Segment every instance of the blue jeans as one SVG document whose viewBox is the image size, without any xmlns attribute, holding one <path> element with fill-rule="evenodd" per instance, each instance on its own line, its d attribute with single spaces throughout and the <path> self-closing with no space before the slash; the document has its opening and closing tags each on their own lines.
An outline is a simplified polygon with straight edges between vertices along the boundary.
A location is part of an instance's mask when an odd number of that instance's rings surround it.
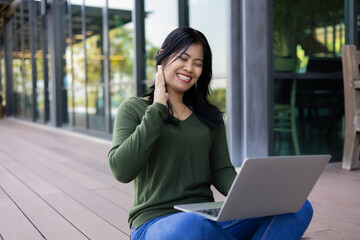
<svg viewBox="0 0 360 240">
<path fill-rule="evenodd" d="M 150 220 L 135 230 L 131 228 L 131 240 L 196 240 L 215 240 L 238 239 L 285 240 L 300 239 L 310 223 L 313 213 L 313 208 L 307 200 L 300 211 L 295 213 L 272 216 L 222 222 L 217 222 L 211 221 L 197 214 L 182 212 L 164 216 Z"/>
</svg>

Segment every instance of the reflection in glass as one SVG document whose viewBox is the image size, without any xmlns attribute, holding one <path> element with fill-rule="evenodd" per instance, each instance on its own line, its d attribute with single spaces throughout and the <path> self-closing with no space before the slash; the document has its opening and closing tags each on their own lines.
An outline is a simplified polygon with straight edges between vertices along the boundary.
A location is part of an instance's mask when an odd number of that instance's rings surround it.
<svg viewBox="0 0 360 240">
<path fill-rule="evenodd" d="M 155 57 L 157 52 L 160 48 L 162 43 L 165 39 L 168 34 L 178 26 L 178 5 L 176 1 L 158 0 L 145 0 L 145 10 L 146 14 L 145 21 L 145 39 L 146 44 L 145 48 L 146 52 L 146 82 L 148 86 L 153 84 L 155 78 L 156 68 L 156 62 Z"/>
<path fill-rule="evenodd" d="M 297 1 L 292 0 L 290 1 L 274 0 L 274 7 L 273 11 L 274 21 L 274 55 L 282 57 L 292 57 L 297 56 L 301 61 L 300 72 L 305 72 L 309 59 L 313 57 L 330 58 L 341 56 L 341 48 L 345 43 L 344 7 L 344 1 L 330 0 L 325 4 L 321 1 L 313 1 L 309 0 Z"/>
<path fill-rule="evenodd" d="M 341 76 L 342 67 L 341 60 L 341 48 L 345 43 L 344 5 L 345 1 L 330 0 L 325 3 L 319 0 L 315 1 L 309 0 L 298 1 L 294 0 L 274 0 L 273 9 L 273 39 L 274 71 L 279 59 L 300 59 L 299 72 L 310 78 L 296 80 L 296 93 L 291 94 L 295 99 L 295 112 L 298 130 L 299 145 L 301 154 L 315 154 L 328 153 L 334 156 L 341 154 L 343 141 L 341 132 L 342 120 L 344 113 L 344 105 L 343 84 L 341 79 L 336 79 L 337 75 Z M 295 154 L 292 145 L 291 135 L 284 133 L 275 138 L 275 145 L 280 146 L 275 154 L 284 155 Z M 282 90 L 275 85 L 273 90 L 278 90 L 279 94 L 273 93 L 277 96 L 290 95 L 290 90 Z M 278 84 L 280 80 L 285 82 L 293 79 L 275 79 L 274 84 Z M 318 76 L 315 80 L 310 76 Z M 335 77 L 330 80 L 328 76 Z"/>
<path fill-rule="evenodd" d="M 120 1 L 114 0 L 109 0 L 108 4 L 109 8 L 108 10 L 109 16 L 109 52 L 110 74 L 110 106 L 111 118 L 113 122 L 119 104 L 125 99 L 131 96 L 135 96 L 135 82 L 133 74 L 134 48 L 133 43 L 134 29 L 134 25 L 132 21 L 132 12 L 134 4 L 133 0 Z"/>
<path fill-rule="evenodd" d="M 23 23 L 24 25 L 29 23 L 30 18 L 29 9 L 29 0 L 22 0 L 23 14 Z"/>
<path fill-rule="evenodd" d="M 37 18 L 36 23 L 35 37 L 36 43 L 36 52 L 35 56 L 36 68 L 36 75 L 37 79 L 36 79 L 37 101 L 37 118 L 41 120 L 43 123 L 45 120 L 45 110 L 44 89 L 44 66 L 42 46 L 42 42 L 43 32 L 41 26 L 41 18 Z"/>
<path fill-rule="evenodd" d="M 40 14 L 41 7 L 40 3 L 37 3 L 37 7 L 39 16 L 37 17 L 35 27 L 35 31 L 36 51 L 35 55 L 36 69 L 36 102 L 37 106 L 36 111 L 37 119 L 41 121 L 41 122 L 45 122 L 47 118 L 46 119 L 45 112 L 45 82 L 44 69 L 44 65 L 46 61 L 44 63 L 44 46 L 43 39 L 42 16 L 41 17 Z"/>
<path fill-rule="evenodd" d="M 119 2 L 134 2 L 131 0 L 125 1 L 109 0 L 109 44 L 110 80 L 111 83 L 123 83 L 134 82 L 133 75 L 134 48 L 133 43 L 134 27 L 132 21 L 132 14 L 130 10 L 124 9 L 121 8 L 121 5 L 115 5 Z"/>
<path fill-rule="evenodd" d="M 210 99 L 209 97 L 210 102 L 216 106 L 224 113 L 226 112 L 226 87 L 222 84 L 227 81 L 226 80 L 225 78 L 218 78 L 212 80 L 211 85 L 212 92 L 210 94 Z"/>
<path fill-rule="evenodd" d="M 25 117 L 23 105 L 24 101 L 24 93 L 22 92 L 14 92 L 14 99 L 15 113 L 17 117 L 23 118 Z"/>
<path fill-rule="evenodd" d="M 36 94 L 37 100 L 37 118 L 43 122 L 45 121 L 45 101 L 44 92 L 42 91 L 37 91 L 37 96 Z"/>
<path fill-rule="evenodd" d="M 104 58 L 102 48 L 103 44 L 102 33 L 102 10 L 101 6 L 92 7 L 87 4 L 94 1 L 85 0 L 86 5 L 85 9 L 86 19 L 86 47 L 87 67 L 86 65 L 87 73 L 87 83 L 91 85 L 92 84 L 104 83 L 102 71 L 103 65 L 103 60 Z"/>
<path fill-rule="evenodd" d="M 76 3 L 81 4 L 82 1 L 73 3 L 71 0 L 72 4 L 71 6 L 72 22 L 72 49 L 69 40 L 66 42 L 67 46 L 66 51 L 67 57 L 70 61 L 67 67 L 67 80 L 69 88 L 73 89 L 73 93 L 71 95 L 68 91 L 67 101 L 68 111 L 68 122 L 72 121 L 73 118 L 75 122 L 71 125 L 82 128 L 86 128 L 86 105 L 85 82 L 85 64 L 84 41 L 84 37 L 82 33 L 82 21 L 81 6 Z M 73 99 L 69 98 L 73 94 Z M 70 85 L 70 80 L 73 85 Z"/>
<path fill-rule="evenodd" d="M 226 39 L 227 35 L 226 28 L 227 30 L 226 21 L 226 11 L 227 1 L 223 0 L 219 1 L 203 0 L 204 1 L 193 0 L 189 0 L 189 20 L 190 26 L 202 32 L 206 37 L 212 50 L 213 58 L 213 73 L 212 88 L 213 92 L 210 99 L 213 104 L 220 108 L 221 111 L 226 112 L 226 83 L 227 65 L 226 67 L 227 58 Z"/>
<path fill-rule="evenodd" d="M 124 85 L 112 85 L 111 90 L 110 97 L 111 107 L 110 105 L 111 122 L 111 126 L 112 128 L 113 124 L 118 108 L 122 101 L 133 96 L 134 96 L 135 88 L 133 84 L 128 84 Z"/>
<path fill-rule="evenodd" d="M 73 76 L 71 75 L 73 74 L 72 69 L 72 52 L 71 43 L 72 45 L 71 36 L 71 32 L 72 30 L 70 28 L 71 24 L 70 19 L 69 8 L 66 1 L 61 5 L 61 9 L 62 13 L 61 16 L 63 17 L 62 22 L 63 22 L 62 26 L 62 30 L 64 37 L 61 42 L 63 46 L 63 74 L 64 74 L 62 86 L 65 88 L 67 88 L 71 87 L 72 83 Z"/>
<path fill-rule="evenodd" d="M 25 117 L 27 118 L 31 118 L 32 114 L 32 75 L 31 58 L 30 43 L 30 39 L 29 24 L 25 24 L 27 25 L 24 25 L 22 30 L 24 33 L 24 53 L 23 57 L 24 61 L 24 81 L 25 93 L 24 97 L 25 103 L 24 101 L 25 111 Z"/>
<path fill-rule="evenodd" d="M 13 86 L 14 96 L 15 116 L 22 118 L 26 117 L 25 116 L 24 103 L 24 93 L 25 91 L 23 81 L 23 65 L 22 56 L 23 58 L 22 49 L 22 42 L 21 29 L 16 29 L 14 39 L 15 39 L 14 44 L 13 68 L 14 85 Z M 17 19 L 15 25 L 16 26 L 21 26 L 16 23 L 21 20 Z M 19 10 L 15 11 L 18 12 Z"/>
<path fill-rule="evenodd" d="M 74 118 L 74 112 L 73 95 L 73 91 L 71 90 L 67 90 L 67 95 L 64 97 L 67 97 L 67 110 L 68 122 L 67 122 L 70 126 L 74 126 L 75 125 Z"/>
<path fill-rule="evenodd" d="M 41 15 L 41 1 L 36 1 L 34 2 L 35 4 L 36 9 L 35 7 L 36 14 L 35 15 L 36 17 L 40 17 Z"/>
<path fill-rule="evenodd" d="M 76 127 L 85 128 L 86 126 L 86 116 L 85 93 L 85 89 L 83 88 L 79 88 L 81 89 L 75 89 L 74 92 L 74 107 L 75 125 Z"/>
<path fill-rule="evenodd" d="M 52 91 L 50 91 L 52 82 L 49 76 L 50 76 L 51 62 L 51 52 L 49 42 L 48 28 L 47 17 L 46 15 L 43 15 L 42 18 L 44 34 L 45 34 L 44 40 L 43 47 L 46 52 L 44 56 L 44 60 L 45 62 L 44 67 L 47 71 L 44 71 L 45 76 L 44 74 L 45 85 L 44 83 L 45 91 L 45 99 L 46 117 L 45 115 L 46 121 L 52 121 L 52 114 L 50 114 L 52 106 Z"/>
<path fill-rule="evenodd" d="M 89 128 L 91 129 L 105 131 L 105 92 L 104 87 L 89 87 L 88 90 L 88 105 L 87 112 L 88 110 Z"/>
<path fill-rule="evenodd" d="M 31 119 L 32 115 L 32 104 L 33 106 L 32 99 L 32 73 L 31 62 L 30 39 L 30 17 L 28 5 L 29 5 L 28 1 L 26 0 L 22 2 L 23 11 L 22 12 L 23 21 L 22 28 L 19 30 L 23 32 L 22 38 L 23 52 L 22 51 L 23 69 L 23 90 L 24 88 L 23 95 L 24 118 Z"/>
<path fill-rule="evenodd" d="M 73 5 L 71 6 L 72 18 L 72 25 L 73 43 L 72 47 L 73 55 L 73 69 L 77 69 L 73 73 L 73 77 L 74 85 L 76 88 L 80 87 L 84 87 L 85 81 L 85 65 L 84 58 L 85 60 L 84 49 L 84 37 L 82 34 L 82 30 L 81 25 L 82 27 L 81 10 L 81 6 L 77 5 Z"/>
<path fill-rule="evenodd" d="M 70 95 L 71 97 L 72 81 L 73 77 L 72 64 L 72 50 L 71 46 L 70 21 L 69 8 L 66 1 L 60 5 L 61 10 L 62 22 L 63 20 L 62 27 L 63 36 L 64 36 L 61 40 L 62 47 L 63 51 L 62 53 L 63 59 L 62 64 L 63 62 L 62 81 L 62 102 L 63 114 L 62 118 L 63 124 L 68 124 L 70 120 L 73 116 L 69 112 L 68 105 L 69 107 L 68 100 Z"/>
<path fill-rule="evenodd" d="M 35 22 L 34 26 L 35 26 L 34 32 L 35 34 L 34 38 L 35 40 L 35 56 L 34 56 L 36 68 L 36 104 L 36 119 L 42 122 L 46 122 L 45 109 L 45 91 L 44 68 L 44 48 L 43 50 L 44 44 L 42 39 L 43 37 L 43 31 L 41 11 L 41 2 L 35 2 L 36 11 L 36 15 L 34 20 Z"/>
</svg>

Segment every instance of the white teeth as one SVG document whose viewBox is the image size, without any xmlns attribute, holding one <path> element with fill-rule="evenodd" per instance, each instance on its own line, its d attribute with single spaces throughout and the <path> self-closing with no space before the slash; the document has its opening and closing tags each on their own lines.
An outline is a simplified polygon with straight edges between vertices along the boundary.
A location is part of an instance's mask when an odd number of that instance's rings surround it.
<svg viewBox="0 0 360 240">
<path fill-rule="evenodd" d="M 181 79 L 186 81 L 190 81 L 191 78 L 183 75 L 181 74 L 177 74 L 177 76 Z"/>
</svg>

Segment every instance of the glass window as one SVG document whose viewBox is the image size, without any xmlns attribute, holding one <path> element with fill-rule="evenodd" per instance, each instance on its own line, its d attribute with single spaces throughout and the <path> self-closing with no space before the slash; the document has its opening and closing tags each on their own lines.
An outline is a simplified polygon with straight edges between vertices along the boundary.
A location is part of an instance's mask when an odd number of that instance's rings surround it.
<svg viewBox="0 0 360 240">
<path fill-rule="evenodd" d="M 66 34 L 65 49 L 65 54 L 66 62 L 65 69 L 64 88 L 65 88 L 67 92 L 66 96 L 64 96 L 64 100 L 66 98 L 66 102 L 64 101 L 64 109 L 65 107 L 64 114 L 64 124 L 69 124 L 70 126 L 74 126 L 75 124 L 74 119 L 73 96 L 72 92 L 73 86 L 73 77 L 74 73 L 73 62 L 73 55 L 72 46 L 73 42 L 72 40 L 72 36 L 71 21 L 70 23 L 71 18 L 70 14 L 67 14 L 65 18 L 66 31 L 65 36 Z"/>
<path fill-rule="evenodd" d="M 86 30 L 86 53 L 87 63 L 86 67 L 87 75 L 87 87 L 88 85 L 87 94 L 87 110 L 89 125 L 88 125 L 90 129 L 105 131 L 105 99 L 103 67 L 104 56 L 103 51 L 103 34 L 102 30 L 103 20 L 102 10 L 104 6 L 104 1 L 85 0 Z"/>
<path fill-rule="evenodd" d="M 45 99 L 44 92 L 42 91 L 38 91 L 36 96 L 37 106 L 37 116 L 39 121 L 44 122 L 45 120 Z"/>
<path fill-rule="evenodd" d="M 81 128 L 85 128 L 86 126 L 86 104 L 85 102 L 86 98 L 85 89 L 83 88 L 74 89 L 74 100 L 73 106 L 74 104 L 74 110 L 75 126 Z"/>
<path fill-rule="evenodd" d="M 105 88 L 103 87 L 90 86 L 88 89 L 87 95 L 88 99 L 88 106 L 87 110 L 88 112 L 89 128 L 92 129 L 96 130 L 105 131 Z"/>
<path fill-rule="evenodd" d="M 35 32 L 36 32 L 35 36 L 36 44 L 35 54 L 36 74 L 36 80 L 37 108 L 37 118 L 43 122 L 45 122 L 45 110 L 44 89 L 45 89 L 44 84 L 44 63 L 42 46 L 42 39 L 43 35 L 41 17 L 36 18 Z"/>
<path fill-rule="evenodd" d="M 29 1 L 27 0 L 22 1 L 23 13 L 23 22 L 21 30 L 23 34 L 22 36 L 23 46 L 22 54 L 23 66 L 23 71 L 24 93 L 24 106 L 25 118 L 30 119 L 32 118 L 32 95 L 33 97 L 32 90 L 32 72 L 31 61 L 30 38 L 30 26 L 32 19 L 30 19 L 29 8 Z"/>
<path fill-rule="evenodd" d="M 87 85 L 104 83 L 102 71 L 103 65 L 103 61 L 104 57 L 102 48 L 103 44 L 102 29 L 102 6 L 99 6 L 99 2 L 101 3 L 101 1 L 94 1 L 86 0 L 85 3 L 86 4 L 85 11 L 86 21 L 86 53 L 87 63 L 86 67 L 87 73 Z M 97 5 L 93 4 L 96 3 Z"/>
<path fill-rule="evenodd" d="M 37 17 L 41 16 L 41 4 L 42 0 L 35 0 L 35 4 L 36 8 L 35 10 L 36 12 L 35 16 Z"/>
<path fill-rule="evenodd" d="M 121 1 L 115 0 L 109 0 L 108 4 L 109 24 L 109 52 L 110 74 L 110 92 L 111 90 L 110 105 L 111 118 L 113 122 L 114 120 L 116 112 L 121 100 L 125 99 L 129 96 L 135 96 L 135 82 L 133 73 L 134 51 L 133 41 L 134 31 L 134 25 L 132 19 L 132 13 L 134 5 L 134 1 L 132 0 Z"/>
<path fill-rule="evenodd" d="M 72 53 L 71 30 L 71 16 L 69 13 L 69 7 L 66 0 L 60 6 L 61 10 L 61 14 L 63 23 L 61 25 L 64 37 L 61 43 L 63 46 L 63 70 L 62 75 L 63 73 L 62 82 L 62 99 L 63 117 L 62 115 L 63 124 L 69 124 L 73 125 L 73 107 L 68 102 L 72 103 L 72 98 L 71 100 L 72 95 L 73 69 Z"/>
<path fill-rule="evenodd" d="M 24 107 L 24 96 L 23 73 L 23 67 L 22 56 L 23 58 L 22 49 L 21 18 L 21 10 L 20 5 L 15 9 L 14 18 L 13 33 L 14 35 L 13 40 L 14 38 L 13 47 L 14 51 L 13 52 L 13 97 L 14 115 L 21 118 L 25 118 Z"/>
<path fill-rule="evenodd" d="M 41 16 L 42 26 L 42 30 L 43 38 L 42 48 L 44 52 L 43 54 L 44 64 L 43 63 L 44 71 L 44 76 L 43 74 L 44 80 L 44 95 L 45 115 L 45 121 L 51 121 L 52 117 L 50 113 L 51 108 L 52 96 L 52 91 L 50 91 L 51 88 L 49 78 L 51 66 L 51 57 L 49 45 L 48 31 L 47 16 L 46 14 L 45 14 Z"/>
<path fill-rule="evenodd" d="M 75 115 L 74 106 L 74 96 L 73 91 L 72 89 L 68 89 L 67 92 L 66 96 L 63 96 L 67 98 L 67 112 L 68 114 L 66 115 L 68 118 L 66 122 L 64 120 L 64 122 L 69 124 L 70 126 L 74 126 L 75 124 L 74 117 L 75 119 L 74 113 Z"/>
<path fill-rule="evenodd" d="M 211 48 L 213 56 L 213 79 L 211 83 L 213 92 L 210 101 L 224 112 L 226 111 L 226 85 L 227 51 L 226 46 L 227 36 L 226 13 L 227 1 L 223 0 L 218 1 L 204 0 L 189 0 L 189 20 L 190 26 L 202 32 L 206 36 Z"/>
<path fill-rule="evenodd" d="M 331 0 L 325 3 L 319 0 L 288 1 L 280 0 L 274 0 L 273 9 L 273 46 L 275 79 L 274 80 L 274 97 L 294 96 L 291 111 L 296 118 L 291 125 L 296 127 L 297 140 L 292 140 L 292 135 L 285 132 L 275 134 L 275 155 L 287 155 L 296 153 L 295 149 L 298 141 L 300 154 L 316 154 L 329 153 L 335 156 L 342 154 L 342 121 L 344 114 L 344 103 L 341 56 L 341 48 L 345 43 L 345 35 L 344 12 L 345 1 Z M 279 62 L 290 59 L 300 60 L 298 66 L 284 74 L 280 72 L 279 66 L 284 70 L 284 64 L 278 65 Z M 296 81 L 295 88 L 291 87 L 291 83 Z M 290 87 L 280 88 L 286 83 Z M 302 73 L 295 75 L 294 72 Z"/>
<path fill-rule="evenodd" d="M 65 79 L 68 87 L 71 80 L 72 81 L 73 93 L 73 100 L 67 102 L 69 116 L 74 115 L 74 122 L 73 126 L 84 128 L 86 127 L 86 111 L 85 76 L 85 62 L 84 41 L 85 39 L 82 33 L 82 14 L 81 7 L 82 1 L 71 1 L 72 5 L 71 4 L 72 34 L 72 49 L 67 46 L 67 53 L 70 58 L 72 58 L 69 63 L 70 65 L 67 70 L 69 74 L 67 74 L 68 79 Z M 71 121 L 72 117 L 69 117 L 68 121 Z"/>
<path fill-rule="evenodd" d="M 134 96 L 135 89 L 133 84 L 125 84 L 123 85 L 112 85 L 111 90 L 110 88 L 111 94 L 110 92 L 110 97 L 111 107 L 110 105 L 111 110 L 112 124 L 113 122 L 118 108 L 121 102 L 126 99 L 130 97 Z"/>
<path fill-rule="evenodd" d="M 81 5 L 71 4 L 72 23 L 73 45 L 72 44 L 73 58 L 73 68 L 77 70 L 73 72 L 73 76 L 74 86 L 76 88 L 83 88 L 85 84 L 85 64 L 84 59 L 85 61 L 84 48 L 84 37 L 82 33 L 82 22 Z"/>
<path fill-rule="evenodd" d="M 33 90 L 32 81 L 32 71 L 31 60 L 30 39 L 30 34 L 29 23 L 26 23 L 21 30 L 24 34 L 24 45 L 23 60 L 24 72 L 23 70 L 24 76 L 24 84 L 25 92 L 24 96 L 25 106 L 25 117 L 29 119 L 32 117 L 32 104 L 33 106 L 32 99 L 32 88 Z"/>
<path fill-rule="evenodd" d="M 332 58 L 341 56 L 341 48 L 345 43 L 344 7 L 344 1 L 333 0 L 325 5 L 320 1 L 313 1 L 309 0 L 301 1 L 289 1 L 275 0 L 274 3 L 274 55 L 283 57 L 296 56 L 301 60 L 300 72 L 306 72 L 306 68 L 308 64 L 309 58 Z"/>
<path fill-rule="evenodd" d="M 23 10 L 23 24 L 27 24 L 31 21 L 29 11 L 29 0 L 22 0 Z"/>
<path fill-rule="evenodd" d="M 156 62 L 155 57 L 157 52 L 160 48 L 167 35 L 178 26 L 178 6 L 177 1 L 157 0 L 145 0 L 145 31 L 146 69 L 146 83 L 149 87 L 149 85 L 153 84 L 155 78 L 156 68 Z"/>
<path fill-rule="evenodd" d="M 122 1 L 110 0 L 109 3 L 109 32 L 110 54 L 109 58 L 110 62 L 110 82 L 115 84 L 134 82 L 133 77 L 133 72 L 134 50 L 133 42 L 134 28 L 132 20 L 132 9 L 126 8 L 132 0 L 128 1 Z M 127 2 L 128 4 L 124 5 Z"/>
</svg>

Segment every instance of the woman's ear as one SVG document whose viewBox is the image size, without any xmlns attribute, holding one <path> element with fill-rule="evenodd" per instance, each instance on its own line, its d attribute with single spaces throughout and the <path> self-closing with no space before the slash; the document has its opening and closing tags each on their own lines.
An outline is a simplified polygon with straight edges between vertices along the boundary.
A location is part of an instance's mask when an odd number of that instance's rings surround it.
<svg viewBox="0 0 360 240">
<path fill-rule="evenodd" d="M 163 49 L 159 49 L 157 52 L 157 55 L 161 54 L 164 50 Z M 163 58 L 160 63 L 163 67 L 165 65 L 165 61 Z"/>
</svg>

